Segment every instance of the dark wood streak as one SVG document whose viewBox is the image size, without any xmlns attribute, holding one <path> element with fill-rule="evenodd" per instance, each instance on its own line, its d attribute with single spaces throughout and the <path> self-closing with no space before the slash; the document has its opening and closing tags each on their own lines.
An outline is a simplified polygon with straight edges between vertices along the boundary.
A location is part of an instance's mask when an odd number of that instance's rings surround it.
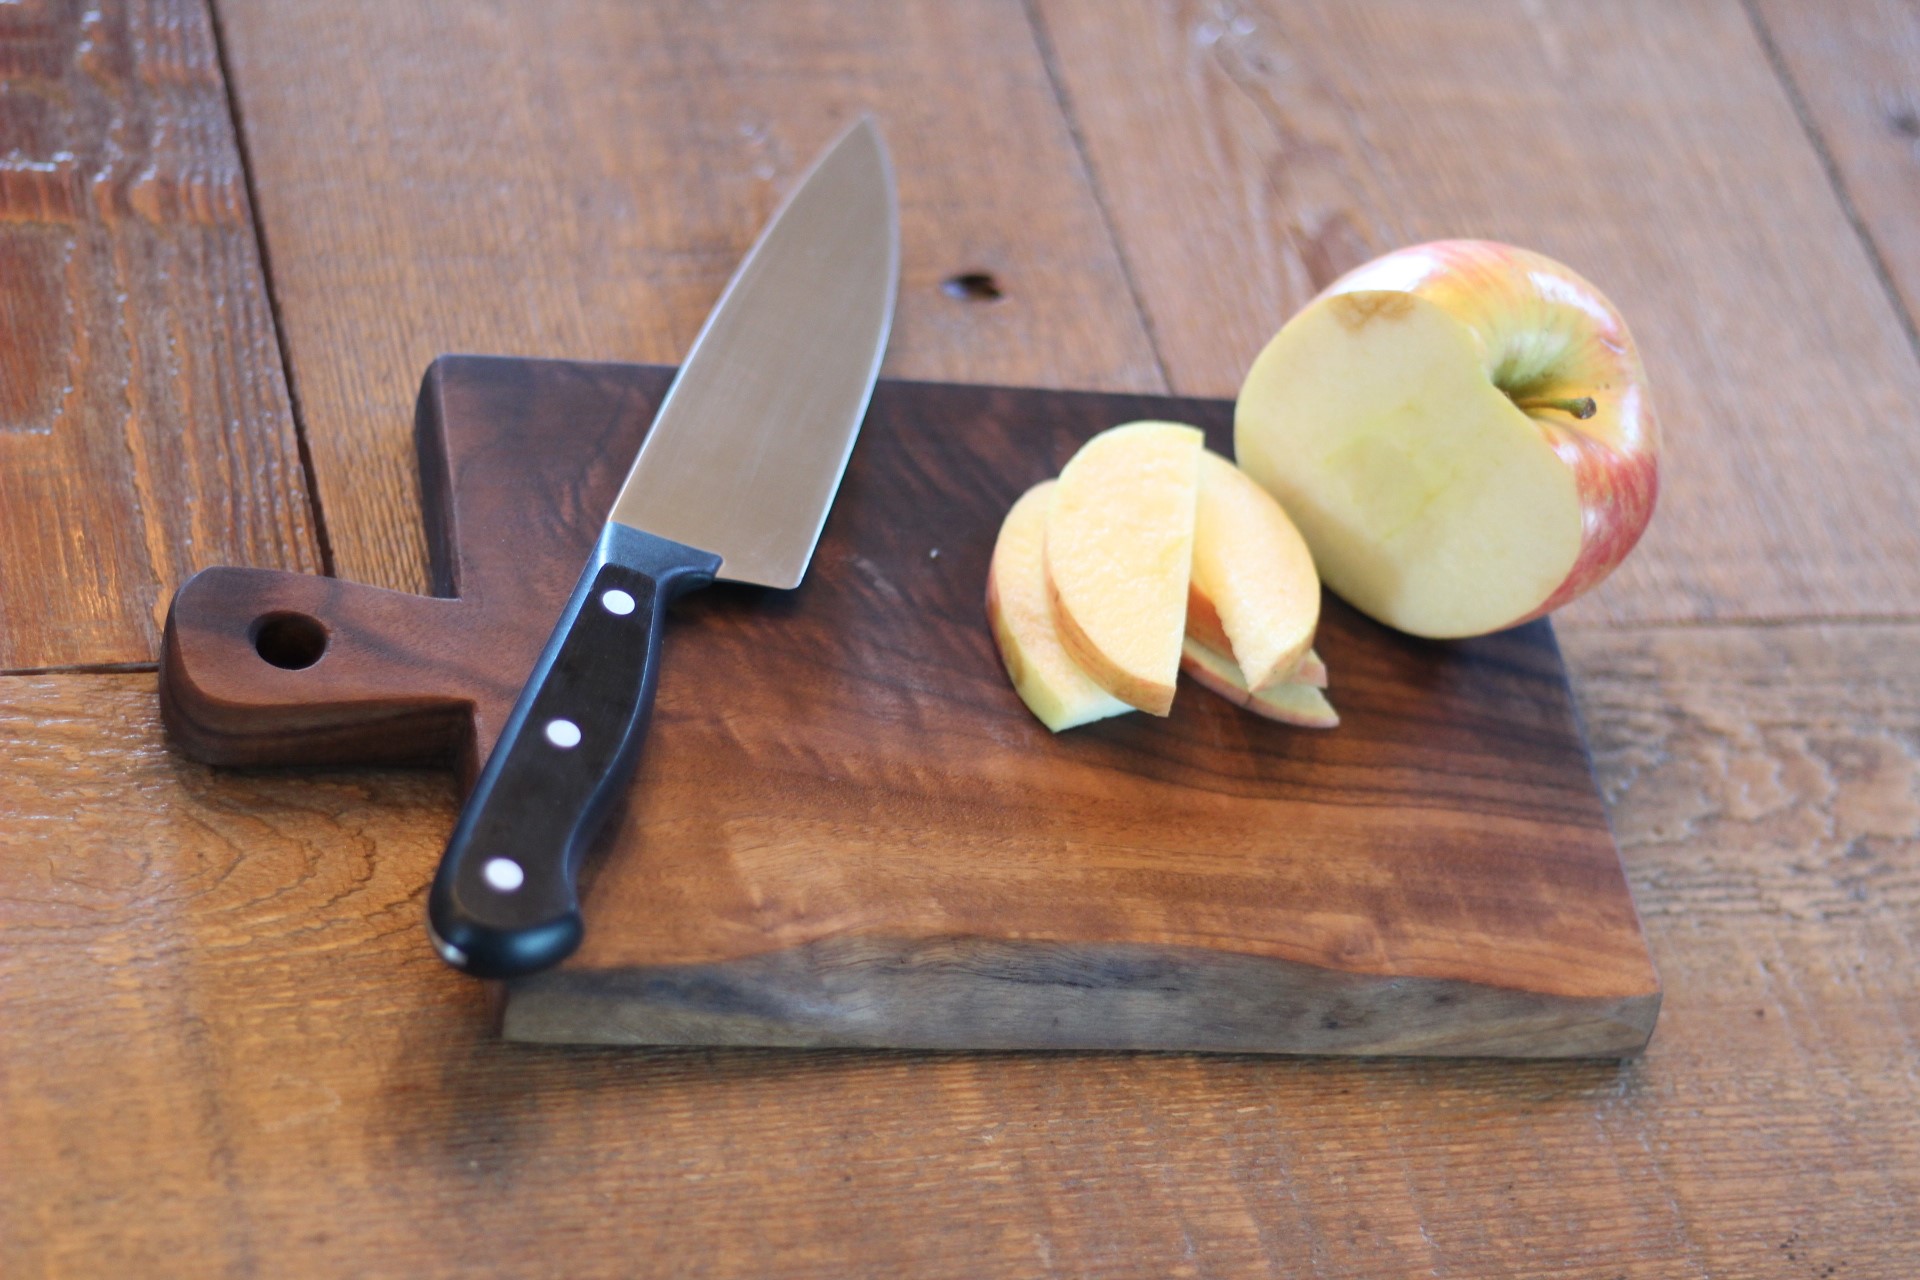
<svg viewBox="0 0 1920 1280">
<path fill-rule="evenodd" d="M 1007 686 L 981 616 L 981 589 L 997 522 L 1013 499 L 1101 428 L 1144 416 L 1195 421 L 1224 449 L 1231 407 L 1223 401 L 883 382 L 805 585 L 792 593 L 720 588 L 682 603 L 672 632 L 652 738 L 587 897 L 588 941 L 567 967 L 507 991 L 507 1033 L 542 1039 L 1571 1055 L 1638 1051 L 1660 1000 L 1547 624 L 1453 646 L 1400 638 L 1331 601 L 1321 635 L 1346 723 L 1336 734 L 1290 732 L 1190 690 L 1167 721 L 1132 715 L 1055 738 L 1030 719 Z M 197 758 L 229 764 L 455 759 L 471 778 L 545 636 L 672 371 L 664 368 L 447 356 L 426 376 L 417 420 L 435 581 L 455 598 L 421 597 L 289 574 L 215 569 L 186 584 L 170 612 L 161 675 L 164 714 L 177 742 Z M 317 618 L 332 637 L 324 658 L 301 671 L 273 667 L 251 651 L 255 620 L 279 611 Z M 1117 973 L 1179 973 L 1178 998 L 1158 1000 L 1111 976 L 1078 1014 L 1050 973 L 1084 970 L 1098 956 L 1127 956 Z M 1432 989 L 1460 995 L 1413 1019 L 1408 993 Z M 927 954 L 987 956 L 989 965 L 923 962 Z"/>
</svg>

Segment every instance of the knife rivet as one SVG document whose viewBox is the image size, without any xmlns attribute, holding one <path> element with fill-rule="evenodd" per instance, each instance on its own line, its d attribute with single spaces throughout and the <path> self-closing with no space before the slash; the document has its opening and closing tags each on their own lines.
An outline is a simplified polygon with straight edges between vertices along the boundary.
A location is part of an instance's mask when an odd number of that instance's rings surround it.
<svg viewBox="0 0 1920 1280">
<path fill-rule="evenodd" d="M 636 607 L 636 601 L 631 594 L 615 587 L 603 593 L 601 600 L 603 607 L 612 614 L 624 616 L 632 613 Z"/>
<path fill-rule="evenodd" d="M 582 739 L 582 732 L 575 723 L 563 718 L 556 718 L 547 723 L 544 730 L 545 736 L 552 745 L 562 749 L 570 749 L 578 745 Z"/>
<path fill-rule="evenodd" d="M 524 870 L 518 863 L 508 858 L 497 857 L 487 861 L 482 868 L 482 874 L 488 885 L 500 892 L 511 893 L 520 888 L 525 880 Z"/>
</svg>

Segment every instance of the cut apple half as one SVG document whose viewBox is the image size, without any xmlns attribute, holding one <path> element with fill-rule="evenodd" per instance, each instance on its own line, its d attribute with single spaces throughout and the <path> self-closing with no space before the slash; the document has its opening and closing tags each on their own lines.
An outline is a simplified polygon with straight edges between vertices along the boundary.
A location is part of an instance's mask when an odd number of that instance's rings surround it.
<svg viewBox="0 0 1920 1280">
<path fill-rule="evenodd" d="M 1201 454 L 1186 632 L 1234 660 L 1250 688 L 1259 689 L 1290 680 L 1313 641 L 1321 607 L 1321 582 L 1307 544 L 1278 501 L 1230 461 L 1207 450 Z"/>
<path fill-rule="evenodd" d="M 1202 433 L 1191 426 L 1161 422 L 1138 422 L 1112 428 L 1092 438 L 1069 460 L 1050 496 L 1045 528 L 1045 563 L 1056 631 L 1065 649 L 1100 687 L 1127 704 L 1163 717 L 1170 711 L 1177 684 L 1192 568 Z"/>
<path fill-rule="evenodd" d="M 1190 637 L 1183 644 L 1182 669 L 1202 687 L 1257 715 L 1296 727 L 1330 729 L 1338 726 L 1340 718 L 1321 688 L 1302 682 L 1281 683 L 1258 691 L 1250 689 L 1238 666 L 1231 658 Z"/>
<path fill-rule="evenodd" d="M 1056 732 L 1131 711 L 1132 707 L 1107 693 L 1081 669 L 1058 639 L 1045 573 L 1044 547 L 1047 512 L 1055 482 L 1049 480 L 1027 491 L 1008 512 L 997 538 L 987 577 L 986 612 L 1006 670 L 1021 700 L 1048 729 Z"/>
<path fill-rule="evenodd" d="M 1617 311 L 1592 285 L 1552 258 L 1492 242 L 1450 241 L 1398 250 L 1347 275 L 1287 323 L 1256 359 L 1235 406 L 1238 465 L 1276 497 L 1299 528 L 1328 587 L 1375 620 L 1432 639 L 1468 636 L 1512 626 L 1556 608 L 1600 582 L 1632 548 L 1648 521 L 1657 493 L 1657 433 L 1635 345 Z"/>
</svg>

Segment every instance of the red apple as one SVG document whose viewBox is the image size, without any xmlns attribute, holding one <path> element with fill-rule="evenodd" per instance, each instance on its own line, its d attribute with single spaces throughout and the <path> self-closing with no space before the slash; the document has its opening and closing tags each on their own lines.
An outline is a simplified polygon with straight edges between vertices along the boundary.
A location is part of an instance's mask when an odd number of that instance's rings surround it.
<svg viewBox="0 0 1920 1280">
<path fill-rule="evenodd" d="M 1652 514 L 1658 486 L 1657 433 L 1644 373 L 1624 320 L 1599 290 L 1564 265 L 1536 253 L 1491 241 L 1444 241 L 1401 249 L 1346 274 L 1286 325 L 1257 358 L 1241 390 L 1236 411 L 1236 453 L 1240 467 L 1275 495 L 1304 535 L 1325 584 L 1362 611 L 1405 632 L 1435 638 L 1468 636 L 1513 626 L 1551 611 L 1597 585 L 1634 547 Z"/>
</svg>

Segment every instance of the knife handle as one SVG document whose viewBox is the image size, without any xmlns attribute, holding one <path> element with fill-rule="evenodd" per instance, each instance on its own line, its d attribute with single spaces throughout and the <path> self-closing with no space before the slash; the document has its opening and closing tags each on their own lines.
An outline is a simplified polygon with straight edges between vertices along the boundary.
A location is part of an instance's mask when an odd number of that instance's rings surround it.
<svg viewBox="0 0 1920 1280">
<path fill-rule="evenodd" d="M 428 903 L 429 927 L 442 958 L 478 978 L 503 978 L 531 973 L 558 963 L 577 948 L 583 933 L 576 881 L 582 855 L 634 771 L 653 701 L 666 607 L 678 596 L 713 581 L 721 557 L 623 525 L 609 522 L 461 812 L 435 877 Z"/>
</svg>

